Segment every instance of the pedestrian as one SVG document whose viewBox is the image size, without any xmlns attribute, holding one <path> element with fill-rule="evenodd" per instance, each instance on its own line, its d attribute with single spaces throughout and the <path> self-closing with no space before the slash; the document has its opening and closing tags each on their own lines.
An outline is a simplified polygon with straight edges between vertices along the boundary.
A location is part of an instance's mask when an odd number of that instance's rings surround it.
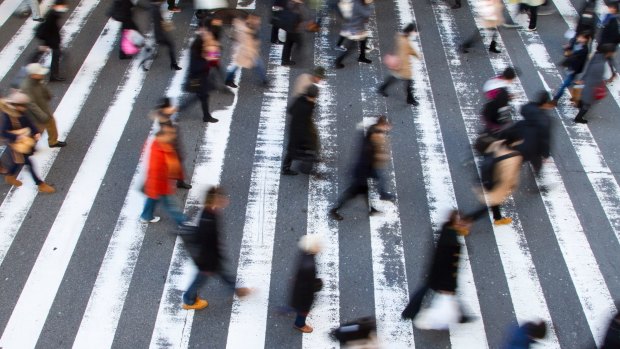
<svg viewBox="0 0 620 349">
<path fill-rule="evenodd" d="M 556 105 L 563 94 L 565 89 L 571 86 L 578 75 L 582 73 L 588 59 L 590 41 L 591 37 L 589 32 L 585 31 L 578 34 L 570 47 L 565 49 L 565 58 L 561 65 L 566 68 L 567 71 L 562 84 L 556 93 L 553 98 L 553 104 Z"/>
<path fill-rule="evenodd" d="M 0 138 L 5 139 L 8 145 L 8 152 L 10 157 L 11 163 L 7 170 L 5 178 L 6 183 L 19 188 L 23 183 L 17 179 L 17 175 L 21 167 L 27 164 L 31 175 L 40 192 L 47 193 L 54 193 L 55 189 L 39 178 L 34 169 L 30 157 L 34 153 L 36 142 L 40 137 L 40 133 L 36 126 L 25 115 L 31 101 L 27 95 L 19 91 L 15 91 L 9 95 L 6 99 L 0 101 L 0 110 L 1 114 L 0 129 Z"/>
<path fill-rule="evenodd" d="M 331 1 L 336 2 L 335 9 L 337 16 L 341 22 L 346 22 L 351 18 L 353 9 L 353 0 L 333 0 Z M 345 38 L 342 34 L 342 30 L 338 38 L 335 48 L 335 50 L 342 51 L 348 50 L 343 45 Z"/>
<path fill-rule="evenodd" d="M 458 236 L 466 236 L 469 232 L 470 222 L 460 216 L 458 210 L 452 210 L 446 222 L 442 225 L 434 252 L 428 275 L 424 283 L 412 296 L 408 304 L 401 314 L 404 319 L 413 319 L 416 326 L 421 329 L 446 329 L 453 323 L 461 323 L 469 321 L 470 317 L 466 315 L 456 295 L 458 284 L 458 275 L 462 249 L 462 245 Z M 437 304 L 442 298 L 448 301 L 452 305 L 450 314 L 440 314 L 437 310 Z M 423 299 L 428 296 L 430 291 L 433 300 L 429 308 L 421 311 Z"/>
<path fill-rule="evenodd" d="M 565 52 L 565 56 L 567 56 L 566 51 L 571 49 L 578 35 L 582 33 L 587 33 L 592 38 L 596 32 L 597 28 L 596 7 L 596 0 L 587 0 L 579 12 L 578 20 L 575 26 L 575 32 L 573 36 L 569 41 L 564 47 Z"/>
<path fill-rule="evenodd" d="M 391 125 L 385 116 L 380 116 L 375 124 L 369 127 L 362 141 L 361 150 L 359 157 L 353 171 L 353 183 L 342 193 L 334 207 L 328 212 L 331 218 L 337 220 L 343 220 L 343 216 L 338 211 L 349 201 L 359 195 L 363 195 L 365 203 L 370 206 L 370 215 L 380 212 L 370 204 L 368 200 L 368 191 L 369 193 L 368 180 L 371 178 L 376 180 L 381 200 L 386 200 L 390 201 L 394 199 L 394 195 L 387 191 L 384 169 L 387 165 L 390 158 L 390 150 L 388 133 L 391 129 Z"/>
<path fill-rule="evenodd" d="M 378 92 L 385 97 L 388 97 L 387 88 L 398 79 L 405 82 L 406 96 L 406 102 L 415 106 L 419 105 L 415 98 L 413 90 L 413 68 L 410 57 L 420 58 L 418 53 L 412 45 L 410 41 L 411 37 L 418 33 L 415 23 L 410 23 L 403 28 L 402 32 L 396 35 L 395 43 L 396 49 L 395 55 L 396 64 L 390 68 L 391 72 L 385 79 L 382 85 L 378 88 Z"/>
<path fill-rule="evenodd" d="M 200 218 L 198 226 L 193 233 L 183 234 L 182 237 L 191 242 L 185 245 L 193 252 L 192 256 L 197 267 L 198 271 L 187 291 L 183 293 L 183 303 L 182 308 L 188 310 L 198 310 L 206 308 L 208 304 L 207 300 L 203 299 L 198 296 L 198 291 L 207 281 L 209 277 L 218 276 L 230 289 L 234 290 L 237 297 L 244 297 L 250 294 L 251 290 L 245 287 L 236 287 L 236 278 L 223 270 L 223 264 L 225 260 L 221 238 L 220 230 L 222 211 L 229 205 L 229 200 L 223 190 L 218 186 L 213 186 L 207 192 L 203 209 Z"/>
<path fill-rule="evenodd" d="M 185 172 L 183 168 L 183 160 L 181 148 L 180 130 L 172 116 L 177 112 L 177 108 L 172 105 L 169 98 L 165 97 L 154 110 L 149 113 L 149 117 L 153 120 L 158 122 L 160 129 L 164 126 L 169 126 L 174 128 L 177 132 L 177 136 L 172 143 L 180 162 L 181 166 L 181 177 L 176 182 L 177 188 L 184 189 L 192 189 L 191 185 L 185 182 Z"/>
<path fill-rule="evenodd" d="M 307 92 L 309 87 L 315 85 L 313 86 L 319 87 L 320 82 L 326 78 L 326 72 L 324 68 L 320 66 L 318 66 L 308 73 L 304 73 L 299 75 L 296 79 L 294 83 L 292 98 L 296 98 L 302 95 Z"/>
<path fill-rule="evenodd" d="M 488 212 L 488 206 L 490 206 L 493 214 L 494 223 L 496 226 L 510 224 L 513 220 L 509 217 L 503 217 L 501 213 L 500 206 L 514 191 L 518 187 L 519 183 L 520 171 L 523 158 L 515 148 L 522 141 L 519 134 L 513 130 L 508 130 L 502 134 L 503 139 L 500 139 L 493 142 L 484 150 L 485 156 L 490 162 L 483 162 L 481 169 L 481 173 L 485 191 L 476 188 L 478 198 L 482 205 L 479 209 L 467 215 L 466 219 L 474 221 L 478 219 Z M 488 169 L 484 164 L 489 164 Z"/>
<path fill-rule="evenodd" d="M 492 134 L 497 134 L 501 132 L 512 125 L 512 119 L 511 115 L 512 109 L 509 103 L 512 98 L 508 88 L 517 76 L 515 69 L 511 67 L 507 67 L 500 75 L 486 81 L 483 88 L 485 103 L 482 109 L 482 121 L 485 126 L 485 132 Z"/>
<path fill-rule="evenodd" d="M 121 22 L 121 39 L 124 34 L 126 30 L 134 30 L 140 32 L 133 18 L 133 10 L 134 4 L 132 0 L 114 0 L 111 8 L 109 13 L 112 18 L 117 21 Z M 123 60 L 131 58 L 132 56 L 124 53 L 122 49 L 122 39 L 118 41 L 119 45 L 119 59 Z"/>
<path fill-rule="evenodd" d="M 39 124 L 42 129 L 46 129 L 48 133 L 48 144 L 50 148 L 67 146 L 66 142 L 58 140 L 58 132 L 55 118 L 49 104 L 52 96 L 47 86 L 45 85 L 44 80 L 49 70 L 38 63 L 30 63 L 26 68 L 28 76 L 21 82 L 20 89 L 29 97 L 31 102 L 29 106 L 31 113 L 28 114 L 34 117 L 35 124 Z"/>
<path fill-rule="evenodd" d="M 263 85 L 267 85 L 268 83 L 265 69 L 265 65 L 260 55 L 260 44 L 261 42 L 259 37 L 260 19 L 257 15 L 250 14 L 245 20 L 236 18 L 232 21 L 235 29 L 235 43 L 233 49 L 232 62 L 227 72 L 225 83 L 228 87 L 235 88 L 239 87 L 233 81 L 236 72 L 239 67 L 249 69 L 254 68 Z"/>
<path fill-rule="evenodd" d="M 532 165 L 536 176 L 540 176 L 543 160 L 550 156 L 551 133 L 551 117 L 548 113 L 548 110 L 554 109 L 554 105 L 550 100 L 548 91 L 538 91 L 534 100 L 522 106 L 521 113 L 523 120 L 516 122 L 514 126 L 522 139 L 522 143 L 518 144 L 515 148 L 523 157 L 523 161 L 529 161 Z"/>
<path fill-rule="evenodd" d="M 620 348 L 620 311 L 617 311 L 616 313 L 610 321 L 601 349 L 615 349 Z M 620 303 L 616 303 L 616 309 L 620 309 Z"/>
<path fill-rule="evenodd" d="M 600 29 L 599 40 L 598 45 L 600 46 L 607 45 L 613 48 L 613 53 L 607 57 L 607 62 L 611 70 L 611 76 L 608 80 L 609 83 L 615 79 L 617 72 L 615 65 L 614 57 L 617 47 L 620 42 L 620 30 L 618 22 L 618 10 L 620 2 L 616 0 L 606 0 L 605 2 L 608 12 L 601 20 L 599 25 Z"/>
<path fill-rule="evenodd" d="M 208 77 L 209 73 L 209 63 L 204 54 L 204 41 L 202 33 L 198 32 L 190 48 L 190 60 L 189 67 L 184 85 L 185 92 L 189 92 L 189 96 L 185 98 L 179 108 L 179 112 L 186 111 L 196 100 L 200 101 L 203 114 L 203 122 L 210 122 L 214 123 L 220 121 L 211 115 L 209 108 L 209 91 L 211 88 Z"/>
<path fill-rule="evenodd" d="M 283 161 L 282 175 L 296 175 L 299 173 L 291 169 L 293 160 L 298 160 L 306 162 L 314 162 L 318 160 L 319 156 L 319 139 L 317 129 L 313 119 L 313 112 L 316 105 L 316 101 L 318 94 L 318 89 L 315 85 L 311 85 L 304 94 L 296 98 L 294 103 L 291 106 L 288 111 L 291 116 L 286 154 Z"/>
<path fill-rule="evenodd" d="M 340 35 L 346 39 L 345 44 L 344 43 L 346 50 L 337 57 L 335 63 L 335 67 L 338 69 L 344 68 L 343 60 L 352 50 L 356 43 L 359 43 L 359 51 L 358 62 L 370 64 L 372 61 L 366 57 L 367 39 L 369 33 L 367 29 L 367 24 L 373 10 L 371 6 L 374 0 L 354 0 L 351 15 L 345 22 L 342 27 Z"/>
<path fill-rule="evenodd" d="M 302 45 L 302 37 L 303 23 L 309 18 L 308 13 L 308 9 L 303 0 L 288 0 L 284 9 L 276 13 L 276 22 L 278 27 L 286 31 L 286 40 L 282 52 L 281 61 L 281 65 L 286 66 L 292 66 L 297 63 L 291 59 L 292 50 L 295 44 L 298 51 Z"/>
<path fill-rule="evenodd" d="M 230 90 L 226 87 L 223 73 L 220 65 L 222 52 L 222 46 L 220 41 L 221 37 L 221 32 L 223 23 L 222 19 L 213 17 L 214 18 L 206 18 L 199 27 L 198 33 L 202 34 L 203 40 L 203 55 L 207 61 L 208 69 L 208 76 L 209 86 L 211 90 L 217 90 L 226 93 L 230 93 Z"/>
<path fill-rule="evenodd" d="M 177 133 L 176 129 L 168 125 L 162 125 L 161 129 L 157 132 L 155 137 L 150 146 L 150 150 L 146 180 L 144 186 L 144 192 L 147 197 L 145 203 L 140 219 L 144 222 L 157 223 L 161 218 L 154 215 L 154 211 L 157 204 L 161 201 L 165 209 L 176 222 L 178 226 L 182 227 L 187 226 L 185 215 L 181 212 L 177 205 L 173 196 L 175 192 L 173 183 L 182 178 L 182 169 L 180 161 L 174 148 L 174 144 Z"/>
<path fill-rule="evenodd" d="M 545 322 L 541 320 L 536 321 L 529 321 L 520 326 L 514 326 L 507 343 L 501 348 L 506 349 L 527 349 L 532 347 L 532 344 L 545 337 L 547 330 L 547 326 Z"/>
<path fill-rule="evenodd" d="M 44 22 L 38 26 L 35 33 L 36 37 L 42 41 L 42 45 L 48 50 L 51 50 L 52 55 L 51 64 L 51 72 L 50 81 L 62 81 L 66 80 L 60 73 L 61 43 L 61 39 L 60 30 L 61 26 L 59 22 L 62 14 L 68 11 L 68 7 L 66 4 L 66 0 L 55 0 L 51 10 L 46 13 Z"/>
<path fill-rule="evenodd" d="M 615 44 L 608 44 L 600 45 L 597 46 L 597 51 L 590 59 L 584 72 L 579 81 L 576 82 L 577 85 L 583 85 L 583 89 L 578 103 L 579 111 L 574 120 L 575 123 L 587 124 L 588 120 L 584 119 L 585 116 L 595 102 L 603 97 L 606 89 L 604 77 L 605 69 L 605 64 L 608 59 L 613 57 L 615 50 Z"/>
<path fill-rule="evenodd" d="M 40 1 L 38 0 L 27 0 L 31 9 L 32 15 L 32 20 L 38 22 L 43 22 L 44 20 L 45 19 L 41 17 L 40 5 Z"/>
<path fill-rule="evenodd" d="M 279 38 L 279 30 L 281 29 L 278 25 L 278 21 L 277 19 L 280 11 L 283 11 L 287 5 L 288 0 L 273 0 L 272 10 L 271 23 L 272 26 L 271 31 L 270 40 L 272 44 L 280 45 L 285 44 Z"/>
<path fill-rule="evenodd" d="M 151 0 L 150 11 L 154 34 L 156 44 L 167 46 L 170 60 L 170 68 L 173 70 L 181 70 L 182 68 L 178 66 L 177 62 L 174 43 L 168 33 L 173 30 L 174 26 L 172 22 L 164 19 L 161 12 L 163 0 Z"/>
<path fill-rule="evenodd" d="M 504 23 L 504 19 L 503 12 L 504 6 L 501 0 L 476 0 L 475 5 L 477 9 L 476 13 L 480 18 L 482 25 L 487 31 L 491 33 L 491 42 L 488 50 L 493 53 L 500 53 L 501 51 L 497 47 L 496 39 L 498 34 L 498 27 Z M 463 53 L 468 53 L 469 48 L 472 46 L 478 35 L 477 31 L 460 45 L 460 51 Z"/>
<path fill-rule="evenodd" d="M 322 244 L 319 234 L 308 234 L 301 237 L 298 245 L 301 251 L 298 259 L 292 293 L 290 300 L 290 305 L 296 312 L 296 318 L 293 327 L 303 333 L 311 333 L 314 329 L 305 322 L 314 302 L 315 295 L 322 287 L 322 280 L 317 277 L 317 272 L 315 256 L 322 250 Z"/>
<path fill-rule="evenodd" d="M 537 27 L 538 8 L 545 3 L 545 0 L 520 0 L 519 7 L 519 11 L 529 14 L 529 20 L 528 31 L 536 31 Z"/>
<path fill-rule="evenodd" d="M 177 6 L 175 0 L 167 0 L 167 2 L 168 8 L 167 6 L 168 11 L 172 12 L 173 13 L 177 13 L 181 12 L 181 8 Z"/>
</svg>

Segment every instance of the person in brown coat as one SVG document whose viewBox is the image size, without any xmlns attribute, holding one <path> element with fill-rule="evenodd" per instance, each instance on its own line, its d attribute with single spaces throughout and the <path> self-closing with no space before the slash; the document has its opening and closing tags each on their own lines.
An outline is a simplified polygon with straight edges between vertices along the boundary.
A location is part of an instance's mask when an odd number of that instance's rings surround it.
<svg viewBox="0 0 620 349">
<path fill-rule="evenodd" d="M 230 87 L 235 88 L 239 87 L 233 81 L 235 73 L 239 67 L 249 69 L 254 68 L 259 77 L 265 86 L 268 82 L 265 69 L 265 65 L 260 55 L 260 39 L 258 35 L 258 31 L 260 27 L 260 17 L 250 14 L 245 21 L 238 19 L 234 19 L 235 37 L 236 41 L 233 50 L 232 59 L 232 63 L 227 72 L 225 84 Z"/>
<path fill-rule="evenodd" d="M 48 144 L 50 148 L 67 146 L 66 142 L 58 140 L 58 133 L 55 119 L 49 104 L 52 94 L 44 83 L 45 77 L 49 70 L 38 63 L 32 63 L 26 66 L 28 77 L 24 79 L 20 87 L 23 92 L 28 95 L 31 101 L 29 108 L 36 124 L 40 125 L 40 128 L 45 128 L 48 133 Z"/>
<path fill-rule="evenodd" d="M 415 23 L 410 23 L 403 29 L 402 33 L 398 33 L 395 40 L 396 46 L 396 52 L 397 64 L 391 68 L 391 74 L 385 78 L 384 83 L 378 88 L 378 92 L 387 98 L 388 95 L 386 91 L 388 87 L 398 79 L 405 81 L 406 93 L 406 99 L 407 103 L 416 106 L 418 105 L 413 92 L 413 67 L 410 60 L 411 56 L 419 58 L 419 55 L 411 44 L 409 40 L 411 36 L 417 34 L 417 29 Z"/>
</svg>

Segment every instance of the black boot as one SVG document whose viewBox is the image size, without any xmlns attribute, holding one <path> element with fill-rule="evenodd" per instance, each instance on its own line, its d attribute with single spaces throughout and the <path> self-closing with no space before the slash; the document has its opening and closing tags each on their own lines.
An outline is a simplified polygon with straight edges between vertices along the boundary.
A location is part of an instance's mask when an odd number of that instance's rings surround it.
<svg viewBox="0 0 620 349">
<path fill-rule="evenodd" d="M 366 58 L 365 55 L 360 55 L 358 59 L 358 62 L 366 63 L 368 64 L 372 63 L 372 60 Z"/>
<path fill-rule="evenodd" d="M 377 93 L 378 93 L 385 97 L 388 97 L 388 95 L 386 91 L 386 87 L 388 87 L 384 84 L 383 84 L 378 88 L 377 89 Z"/>
<path fill-rule="evenodd" d="M 495 40 L 492 40 L 489 49 L 489 51 L 493 53 L 500 53 L 501 51 L 496 48 L 497 44 Z"/>
<path fill-rule="evenodd" d="M 344 218 L 337 212 L 337 208 L 334 208 L 330 210 L 329 213 L 330 218 L 331 218 L 338 221 L 342 221 Z"/>
<path fill-rule="evenodd" d="M 407 97 L 407 104 L 410 104 L 414 106 L 418 106 L 419 104 L 413 95 L 409 94 Z"/>
<path fill-rule="evenodd" d="M 191 189 L 192 187 L 191 185 L 182 180 L 177 180 L 177 185 L 176 183 L 177 188 L 184 189 Z"/>
</svg>

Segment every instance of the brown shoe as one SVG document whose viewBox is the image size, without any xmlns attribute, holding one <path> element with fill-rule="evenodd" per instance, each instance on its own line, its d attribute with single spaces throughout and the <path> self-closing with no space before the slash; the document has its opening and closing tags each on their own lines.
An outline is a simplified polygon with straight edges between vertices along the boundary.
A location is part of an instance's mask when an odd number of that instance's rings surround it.
<svg viewBox="0 0 620 349">
<path fill-rule="evenodd" d="M 5 181 L 6 183 L 16 187 L 20 187 L 23 183 L 15 178 L 17 177 L 15 176 L 8 176 L 8 175 L 5 177 Z"/>
<path fill-rule="evenodd" d="M 182 308 L 186 310 L 200 310 L 206 308 L 208 305 L 208 301 L 197 297 L 195 303 L 191 305 L 185 304 L 182 305 Z"/>
<path fill-rule="evenodd" d="M 512 223 L 512 218 L 506 217 L 502 217 L 504 218 L 494 220 L 494 223 L 496 226 L 505 225 Z"/>
<path fill-rule="evenodd" d="M 56 190 L 51 186 L 43 182 L 42 183 L 38 185 L 38 190 L 43 193 L 54 193 Z"/>
<path fill-rule="evenodd" d="M 294 325 L 293 327 L 303 333 L 311 333 L 313 332 L 313 328 L 307 324 L 302 327 L 298 327 Z"/>
<path fill-rule="evenodd" d="M 235 293 L 238 297 L 242 298 L 247 296 L 252 293 L 252 289 L 245 287 L 240 287 L 242 288 L 237 288 L 235 289 Z"/>
</svg>

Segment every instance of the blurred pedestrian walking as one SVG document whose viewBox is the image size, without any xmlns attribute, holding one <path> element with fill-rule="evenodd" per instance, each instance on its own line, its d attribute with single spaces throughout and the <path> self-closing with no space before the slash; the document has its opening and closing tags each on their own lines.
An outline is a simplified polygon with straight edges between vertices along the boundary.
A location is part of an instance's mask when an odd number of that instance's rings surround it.
<svg viewBox="0 0 620 349">
<path fill-rule="evenodd" d="M 170 60 L 170 68 L 173 70 L 181 70 L 182 68 L 178 66 L 176 58 L 175 45 L 169 34 L 174 28 L 174 24 L 170 21 L 165 19 L 162 15 L 162 0 L 151 0 L 150 13 L 153 24 L 154 35 L 156 43 L 167 47 Z"/>
<path fill-rule="evenodd" d="M 229 199 L 221 188 L 216 186 L 210 188 L 207 192 L 202 213 L 201 214 L 199 224 L 195 231 L 190 233 L 185 233 L 181 235 L 186 242 L 186 246 L 189 250 L 192 257 L 198 268 L 198 272 L 187 290 L 183 295 L 183 309 L 190 310 L 199 310 L 208 307 L 208 301 L 199 297 L 198 294 L 199 289 L 206 283 L 209 277 L 218 276 L 239 297 L 247 296 L 251 290 L 245 287 L 237 288 L 235 277 L 223 271 L 223 265 L 225 261 L 220 229 L 221 213 L 229 204 Z"/>
<path fill-rule="evenodd" d="M 528 31 L 536 31 L 537 27 L 538 11 L 540 6 L 542 6 L 545 2 L 545 0 L 520 0 L 519 7 L 519 11 L 525 13 L 529 16 L 529 20 Z"/>
<path fill-rule="evenodd" d="M 375 124 L 369 127 L 362 141 L 360 154 L 353 171 L 353 182 L 340 196 L 336 204 L 329 212 L 331 219 L 343 220 L 343 216 L 338 211 L 349 201 L 359 195 L 362 195 L 365 203 L 369 206 L 369 214 L 375 214 L 380 212 L 370 204 L 368 198 L 369 191 L 368 180 L 371 178 L 376 181 L 381 200 L 394 200 L 394 195 L 387 191 L 387 185 L 385 177 L 384 170 L 390 159 L 390 144 L 388 134 L 391 128 L 391 125 L 385 116 L 380 116 Z"/>
<path fill-rule="evenodd" d="M 562 61 L 561 65 L 566 69 L 566 73 L 562 85 L 561 85 L 553 98 L 553 104 L 556 105 L 563 94 L 565 89 L 573 85 L 573 83 L 579 74 L 581 74 L 587 62 L 589 53 L 589 48 L 591 37 L 589 32 L 585 31 L 580 33 L 576 36 L 575 40 L 571 40 L 572 44 L 568 47 L 565 47 L 564 54 L 566 58 Z"/>
<path fill-rule="evenodd" d="M 36 126 L 25 116 L 28 106 L 31 102 L 29 97 L 25 94 L 19 91 L 15 91 L 9 95 L 6 99 L 0 99 L 0 112 L 2 113 L 0 123 L 0 138 L 5 139 L 8 145 L 8 152 L 10 156 L 11 164 L 8 168 L 5 178 L 6 183 L 19 188 L 23 183 L 17 179 L 17 175 L 23 166 L 27 164 L 31 175 L 40 192 L 47 193 L 54 193 L 55 189 L 39 178 L 34 169 L 30 157 L 34 153 L 36 142 L 40 137 L 40 133 Z"/>
<path fill-rule="evenodd" d="M 532 344 L 545 337 L 547 332 L 547 326 L 545 322 L 541 320 L 537 321 L 530 321 L 520 326 L 515 326 L 511 333 L 509 338 L 505 345 L 501 348 L 506 349 L 527 349 L 532 347 Z"/>
<path fill-rule="evenodd" d="M 452 210 L 447 220 L 442 226 L 434 252 L 428 275 L 423 286 L 413 294 L 407 306 L 402 313 L 402 318 L 413 319 L 415 326 L 421 329 L 432 329 L 439 330 L 448 329 L 453 323 L 461 323 L 469 321 L 470 317 L 466 315 L 462 305 L 456 295 L 459 266 L 461 258 L 462 245 L 458 237 L 469 234 L 469 221 L 461 217 L 457 210 Z M 431 297 L 431 303 L 426 309 L 422 309 L 423 299 Z"/>
<path fill-rule="evenodd" d="M 607 62 L 611 70 L 611 76 L 608 80 L 609 83 L 616 78 L 617 72 L 614 57 L 618 44 L 620 44 L 620 26 L 618 22 L 618 12 L 620 1 L 614 0 L 605 0 L 605 4 L 607 8 L 607 14 L 601 18 L 599 40 L 598 46 L 607 46 L 612 49 L 612 54 L 607 57 Z"/>
<path fill-rule="evenodd" d="M 126 35 L 128 35 L 126 31 L 134 30 L 135 31 L 140 32 L 133 18 L 133 12 L 134 2 L 131 0 L 114 0 L 108 14 L 109 14 L 111 18 L 117 21 L 121 22 L 121 38 Z M 119 60 L 128 59 L 132 57 L 124 52 L 123 53 L 122 44 L 122 38 L 119 42 Z"/>
<path fill-rule="evenodd" d="M 476 14 L 479 18 L 483 26 L 491 35 L 491 42 L 488 50 L 493 53 L 500 53 L 501 51 L 497 47 L 497 43 L 496 39 L 498 34 L 498 27 L 504 23 L 504 19 L 503 12 L 504 6 L 501 0 L 475 0 Z M 460 45 L 460 51 L 463 53 L 468 53 L 470 48 L 476 40 L 479 35 L 477 29 L 471 36 Z"/>
<path fill-rule="evenodd" d="M 60 74 L 61 44 L 61 36 L 60 32 L 61 26 L 59 21 L 63 13 L 67 12 L 68 8 L 66 4 L 66 0 L 55 0 L 54 4 L 51 9 L 45 16 L 45 20 L 36 28 L 35 36 L 42 41 L 42 45 L 51 51 L 52 55 L 51 64 L 51 72 L 50 81 L 62 81 L 67 80 Z"/>
<path fill-rule="evenodd" d="M 173 183 L 182 178 L 182 169 L 180 161 L 174 147 L 174 143 L 177 136 L 177 132 L 175 128 L 169 125 L 163 125 L 157 133 L 150 147 L 150 151 L 148 163 L 147 175 L 144 187 L 144 192 L 147 197 L 145 203 L 140 219 L 144 222 L 149 222 L 154 223 L 159 221 L 160 217 L 154 215 L 154 211 L 157 204 L 161 201 L 166 210 L 179 226 L 183 227 L 187 225 L 185 216 L 178 207 L 175 201 L 174 195 L 175 191 Z"/>
<path fill-rule="evenodd" d="M 29 109 L 33 117 L 33 121 L 42 129 L 46 129 L 48 133 L 48 144 L 50 148 L 67 146 L 66 142 L 58 140 L 58 134 L 56 121 L 49 103 L 50 103 L 52 95 L 47 86 L 45 85 L 44 80 L 49 70 L 38 63 L 30 63 L 26 68 L 28 76 L 22 81 L 20 88 L 30 99 Z"/>
<path fill-rule="evenodd" d="M 606 89 L 604 75 L 606 61 L 614 56 L 616 44 L 598 44 L 597 51 L 590 59 L 584 72 L 579 81 L 574 84 L 579 85 L 584 85 L 578 103 L 579 111 L 574 120 L 575 123 L 587 124 L 588 120 L 584 118 L 593 105 L 599 100 L 604 98 L 606 94 Z"/>
<path fill-rule="evenodd" d="M 403 28 L 402 32 L 396 34 L 395 43 L 396 49 L 395 54 L 386 56 L 386 63 L 391 72 L 385 79 L 382 85 L 378 88 L 378 92 L 385 97 L 388 97 L 387 88 L 398 79 L 405 81 L 406 98 L 406 102 L 415 106 L 419 104 L 415 99 L 413 87 L 413 66 L 411 62 L 411 57 L 420 58 L 419 54 L 411 44 L 410 40 L 412 36 L 417 34 L 417 28 L 415 23 L 411 23 Z M 388 58 L 392 59 L 394 62 L 390 63 Z"/>
<path fill-rule="evenodd" d="M 277 27 L 286 31 L 286 40 L 282 51 L 281 62 L 282 66 L 291 66 L 297 64 L 291 58 L 293 47 L 297 45 L 297 51 L 299 51 L 302 45 L 302 34 L 304 22 L 308 20 L 309 17 L 308 12 L 309 11 L 303 0 L 288 0 L 286 6 L 280 11 L 275 12 L 274 22 Z"/>
<path fill-rule="evenodd" d="M 319 153 L 320 143 L 316 126 L 313 117 L 313 112 L 315 107 L 318 94 L 318 88 L 314 85 L 310 85 L 304 94 L 296 98 L 288 111 L 291 116 L 289 127 L 288 142 L 286 153 L 284 157 L 282 171 L 282 175 L 296 175 L 299 173 L 291 169 L 293 160 L 297 160 L 311 164 L 319 160 Z"/>
<path fill-rule="evenodd" d="M 512 108 L 509 103 L 512 98 L 508 88 L 517 76 L 515 69 L 511 67 L 507 67 L 500 75 L 486 81 L 483 88 L 485 103 L 482 109 L 482 120 L 485 126 L 485 132 L 492 134 L 498 134 L 512 125 Z"/>
<path fill-rule="evenodd" d="M 35 21 L 39 22 L 43 22 L 45 20 L 41 17 L 40 4 L 40 0 L 26 0 L 29 4 L 31 10 L 32 16 L 32 20 Z"/>
<path fill-rule="evenodd" d="M 294 82 L 292 98 L 294 99 L 302 95 L 307 92 L 309 87 L 312 86 L 320 87 L 320 82 L 326 78 L 326 72 L 324 68 L 320 66 L 318 66 L 308 73 L 304 73 L 299 75 Z"/>
<path fill-rule="evenodd" d="M 287 5 L 288 0 L 273 0 L 272 8 L 271 21 L 271 26 L 272 24 L 270 39 L 271 43 L 279 45 L 285 44 L 279 38 L 279 30 L 281 29 L 278 25 L 278 18 L 279 12 L 284 10 Z"/>
<path fill-rule="evenodd" d="M 366 57 L 367 41 L 369 33 L 367 29 L 367 25 L 373 9 L 371 6 L 374 0 L 353 0 L 353 4 L 351 16 L 344 21 L 340 35 L 346 39 L 342 45 L 347 49 L 339 55 L 335 61 L 335 67 L 338 69 L 344 68 L 343 60 L 349 55 L 357 42 L 359 45 L 359 51 L 358 62 L 370 64 L 372 61 Z"/>
<path fill-rule="evenodd" d="M 239 87 L 233 82 L 236 71 L 239 67 L 249 69 L 254 68 L 258 77 L 264 86 L 268 84 L 264 62 L 260 54 L 260 43 L 259 32 L 261 20 L 257 15 L 250 14 L 245 20 L 234 18 L 233 23 L 235 31 L 235 43 L 233 49 L 232 62 L 228 69 L 225 82 L 226 85 L 232 88 Z"/>
<path fill-rule="evenodd" d="M 290 302 L 290 306 L 297 312 L 296 318 L 293 327 L 303 333 L 309 333 L 313 332 L 313 328 L 306 323 L 306 319 L 311 309 L 315 299 L 315 293 L 321 290 L 323 284 L 321 279 L 317 277 L 317 272 L 315 256 L 322 250 L 322 243 L 319 234 L 308 234 L 301 237 L 298 245 L 301 251 L 298 259 Z"/>
<path fill-rule="evenodd" d="M 523 156 L 523 160 L 530 162 L 534 170 L 536 176 L 540 176 L 543 160 L 550 157 L 551 146 L 551 118 L 547 111 L 553 109 L 554 107 L 550 100 L 548 91 L 538 91 L 534 100 L 522 106 L 521 113 L 523 120 L 516 122 L 514 126 L 520 136 L 524 141 L 514 147 Z"/>
</svg>

